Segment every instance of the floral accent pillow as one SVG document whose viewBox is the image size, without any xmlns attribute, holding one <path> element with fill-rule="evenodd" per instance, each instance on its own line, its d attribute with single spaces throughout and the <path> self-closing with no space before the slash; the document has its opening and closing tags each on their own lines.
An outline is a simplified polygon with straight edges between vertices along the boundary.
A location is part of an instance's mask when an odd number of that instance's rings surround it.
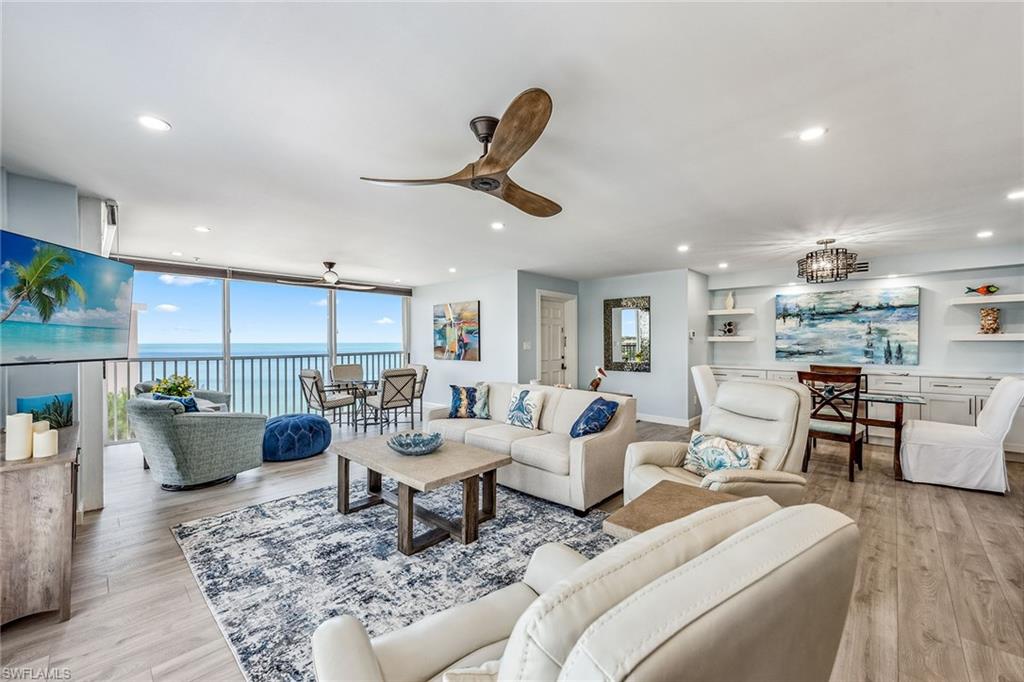
<svg viewBox="0 0 1024 682">
<path fill-rule="evenodd" d="M 700 476 L 723 469 L 757 469 L 764 446 L 740 443 L 722 437 L 694 431 L 692 435 L 682 468 Z"/>
<path fill-rule="evenodd" d="M 614 416 L 618 407 L 618 403 L 598 397 L 588 405 L 573 424 L 570 431 L 570 437 L 575 438 L 603 431 Z"/>
<path fill-rule="evenodd" d="M 545 393 L 540 391 L 525 389 L 517 389 L 513 391 L 505 423 L 515 426 L 531 429 L 537 429 Z"/>
<path fill-rule="evenodd" d="M 476 418 L 483 419 L 491 419 L 489 400 L 489 385 L 483 382 L 479 382 L 475 386 L 477 394 L 476 407 Z"/>
</svg>

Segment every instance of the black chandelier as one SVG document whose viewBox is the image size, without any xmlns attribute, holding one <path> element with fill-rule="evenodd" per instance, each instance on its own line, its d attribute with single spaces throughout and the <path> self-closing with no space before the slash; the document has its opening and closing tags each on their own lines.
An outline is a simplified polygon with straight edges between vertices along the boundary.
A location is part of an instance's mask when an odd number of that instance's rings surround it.
<svg viewBox="0 0 1024 682">
<path fill-rule="evenodd" d="M 815 242 L 823 247 L 809 253 L 798 261 L 798 276 L 804 278 L 807 283 L 825 283 L 846 280 L 851 272 L 867 272 L 870 265 L 866 262 L 857 262 L 857 253 L 850 253 L 844 248 L 829 248 L 830 244 L 834 243 L 835 239 L 823 239 Z"/>
</svg>

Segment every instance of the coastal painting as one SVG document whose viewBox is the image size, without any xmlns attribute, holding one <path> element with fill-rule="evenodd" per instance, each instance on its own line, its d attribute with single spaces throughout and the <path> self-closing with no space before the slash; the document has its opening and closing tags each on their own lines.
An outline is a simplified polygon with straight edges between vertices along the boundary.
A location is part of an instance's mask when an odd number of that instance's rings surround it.
<svg viewBox="0 0 1024 682">
<path fill-rule="evenodd" d="M 917 365 L 919 361 L 919 328 L 920 290 L 916 287 L 815 292 L 790 295 L 777 295 L 775 303 L 775 358 L 781 361 L 816 362 L 874 365 Z"/>
<path fill-rule="evenodd" d="M 127 357 L 134 267 L 85 252 L 2 230 L 0 239 L 0 364 L 7 365 L 81 361 L 123 358 Z"/>
<path fill-rule="evenodd" d="M 460 302 L 435 305 L 433 309 L 433 343 L 435 359 L 466 361 L 480 361 L 480 306 L 479 301 Z"/>
<path fill-rule="evenodd" d="M 21 397 L 16 397 L 16 409 L 18 413 L 31 413 L 33 417 L 33 422 L 48 421 L 51 427 L 56 429 L 71 426 L 73 422 L 73 397 L 71 393 Z"/>
</svg>

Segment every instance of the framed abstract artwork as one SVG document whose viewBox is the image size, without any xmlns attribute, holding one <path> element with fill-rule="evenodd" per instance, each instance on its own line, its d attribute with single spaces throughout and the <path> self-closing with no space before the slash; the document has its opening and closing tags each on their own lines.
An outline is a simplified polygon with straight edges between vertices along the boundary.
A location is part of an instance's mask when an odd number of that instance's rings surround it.
<svg viewBox="0 0 1024 682">
<path fill-rule="evenodd" d="M 480 361 L 480 304 L 478 300 L 434 305 L 433 311 L 433 337 L 434 359 L 465 361 Z"/>
<path fill-rule="evenodd" d="M 854 364 L 917 365 L 919 361 L 919 333 L 920 291 L 918 287 L 812 292 L 792 295 L 777 294 L 775 301 L 775 358 L 780 361 L 827 362 Z"/>
</svg>

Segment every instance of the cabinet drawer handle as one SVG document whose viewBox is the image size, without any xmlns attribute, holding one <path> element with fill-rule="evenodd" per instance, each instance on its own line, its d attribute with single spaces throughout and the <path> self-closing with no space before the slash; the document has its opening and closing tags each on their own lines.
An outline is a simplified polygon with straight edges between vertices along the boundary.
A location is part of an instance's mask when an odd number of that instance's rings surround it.
<svg viewBox="0 0 1024 682">
<path fill-rule="evenodd" d="M 894 381 L 884 381 L 883 383 L 887 385 L 902 385 L 902 382 Z"/>
<path fill-rule="evenodd" d="M 954 385 L 948 384 L 936 383 L 932 385 L 935 387 L 956 388 L 962 388 L 962 385 Z"/>
<path fill-rule="evenodd" d="M 751 375 L 741 374 L 740 376 L 744 378 L 760 378 L 759 375 Z"/>
</svg>

